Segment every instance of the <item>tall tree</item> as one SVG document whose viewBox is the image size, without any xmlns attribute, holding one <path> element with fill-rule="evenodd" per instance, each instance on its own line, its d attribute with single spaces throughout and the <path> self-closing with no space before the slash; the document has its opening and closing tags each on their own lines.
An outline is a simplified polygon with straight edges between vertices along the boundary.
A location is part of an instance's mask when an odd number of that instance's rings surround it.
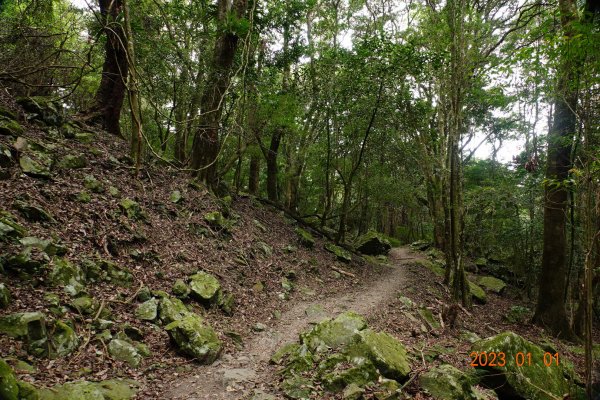
<svg viewBox="0 0 600 400">
<path fill-rule="evenodd" d="M 238 30 L 243 31 L 246 12 L 247 6 L 247 0 L 236 0 L 232 3 L 228 0 L 219 0 L 217 6 L 217 26 L 218 36 L 215 43 L 209 75 L 201 100 L 201 115 L 198 129 L 194 136 L 191 165 L 195 175 L 203 182 L 210 185 L 216 184 L 217 160 L 221 145 L 219 134 L 220 123 L 226 94 L 230 83 L 234 58 L 240 38 Z"/>
<path fill-rule="evenodd" d="M 559 0 L 560 20 L 564 38 L 561 48 L 554 99 L 554 119 L 548 135 L 548 151 L 546 171 L 546 181 L 544 204 L 544 225 L 542 262 L 537 305 L 533 321 L 549 329 L 554 335 L 571 340 L 574 335 L 567 317 L 564 299 L 567 269 L 566 261 L 567 245 L 566 231 L 568 196 L 567 180 L 572 166 L 571 155 L 573 139 L 577 128 L 576 110 L 578 97 L 577 78 L 580 61 L 569 48 L 571 39 L 576 33 L 574 25 L 577 21 L 577 6 L 575 0 Z"/>
<path fill-rule="evenodd" d="M 99 123 L 108 132 L 115 135 L 121 135 L 119 122 L 124 99 L 128 74 L 127 43 L 126 34 L 122 22 L 123 4 L 121 0 L 100 0 L 100 19 L 106 36 L 105 55 L 101 81 L 95 96 L 94 102 L 91 108 L 85 112 L 85 117 L 91 122 Z"/>
</svg>

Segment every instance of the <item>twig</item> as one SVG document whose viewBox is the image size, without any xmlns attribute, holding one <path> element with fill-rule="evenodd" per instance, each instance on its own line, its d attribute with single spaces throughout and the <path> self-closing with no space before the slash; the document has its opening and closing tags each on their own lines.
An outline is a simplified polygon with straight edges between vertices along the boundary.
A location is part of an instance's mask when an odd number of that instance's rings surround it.
<svg viewBox="0 0 600 400">
<path fill-rule="evenodd" d="M 337 272 L 341 274 L 349 277 L 356 278 L 356 275 L 352 273 L 348 272 L 334 266 L 331 266 L 331 270 L 332 269 Z"/>
</svg>

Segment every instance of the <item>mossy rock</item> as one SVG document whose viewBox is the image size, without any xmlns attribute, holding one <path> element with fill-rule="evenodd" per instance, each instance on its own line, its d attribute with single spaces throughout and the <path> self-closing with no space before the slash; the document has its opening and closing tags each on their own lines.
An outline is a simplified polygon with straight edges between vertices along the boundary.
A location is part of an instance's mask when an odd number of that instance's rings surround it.
<svg viewBox="0 0 600 400">
<path fill-rule="evenodd" d="M 83 290 L 85 282 L 85 275 L 83 271 L 79 266 L 72 263 L 68 260 L 64 258 L 54 258 L 52 261 L 52 269 L 49 276 L 50 283 L 57 286 L 63 285 L 66 289 L 66 291 L 72 295 L 76 295 Z"/>
<path fill-rule="evenodd" d="M 40 206 L 33 204 L 21 200 L 17 200 L 13 203 L 13 207 L 19 211 L 23 216 L 30 221 L 35 222 L 55 222 L 55 220 L 50 212 L 49 212 Z"/>
<path fill-rule="evenodd" d="M 436 399 L 443 400 L 477 400 L 478 398 L 472 387 L 473 383 L 471 378 L 463 372 L 448 364 L 444 364 L 433 368 L 424 374 L 420 376 L 419 382 L 421 387 L 429 394 Z"/>
<path fill-rule="evenodd" d="M 181 202 L 183 199 L 183 197 L 180 191 L 178 190 L 174 190 L 171 194 L 169 198 L 170 202 L 177 204 Z"/>
<path fill-rule="evenodd" d="M 70 305 L 74 310 L 83 315 L 91 315 L 97 312 L 99 305 L 97 300 L 87 295 L 83 295 L 76 298 L 71 301 Z"/>
<path fill-rule="evenodd" d="M 0 117 L 3 117 L 9 119 L 14 120 L 18 119 L 18 115 L 16 113 L 9 109 L 5 107 L 0 105 Z"/>
<path fill-rule="evenodd" d="M 155 298 L 151 298 L 138 306 L 135 312 L 136 317 L 141 320 L 153 321 L 157 318 L 158 312 L 158 302 Z"/>
<path fill-rule="evenodd" d="M 335 245 L 332 243 L 326 243 L 324 246 L 325 249 L 330 252 L 334 254 L 338 260 L 347 263 L 351 262 L 352 258 L 350 252 L 340 247 Z"/>
<path fill-rule="evenodd" d="M 129 198 L 124 198 L 119 204 L 119 206 L 124 215 L 126 215 L 129 219 L 136 220 L 144 220 L 146 217 L 139 204 L 135 201 Z"/>
<path fill-rule="evenodd" d="M 221 286 L 218 279 L 212 275 L 203 271 L 199 271 L 199 272 L 189 277 L 189 286 L 191 290 L 191 294 L 202 302 L 209 303 L 216 301 L 221 290 Z"/>
<path fill-rule="evenodd" d="M 411 370 L 408 360 L 406 349 L 399 340 L 384 332 L 376 332 L 370 329 L 366 329 L 359 332 L 355 337 L 355 341 L 348 351 L 352 356 L 352 354 L 366 357 L 375 365 L 382 375 L 388 378 L 400 381 L 405 381 Z"/>
<path fill-rule="evenodd" d="M 189 287 L 183 280 L 179 279 L 173 284 L 172 288 L 172 292 L 176 297 L 181 298 L 187 298 L 190 293 L 191 293 L 191 289 Z"/>
<path fill-rule="evenodd" d="M 79 169 L 87 167 L 87 159 L 84 154 L 79 154 L 75 155 L 69 154 L 60 159 L 57 165 L 58 169 Z"/>
<path fill-rule="evenodd" d="M 442 326 L 441 325 L 438 319 L 434 316 L 433 312 L 429 309 L 424 307 L 420 307 L 418 311 L 423 320 L 425 321 L 430 328 L 431 329 L 438 329 Z"/>
<path fill-rule="evenodd" d="M 182 301 L 176 298 L 170 297 L 168 296 L 160 298 L 158 308 L 158 313 L 160 321 L 164 324 L 169 324 L 173 322 L 181 319 L 185 316 L 190 313 L 190 312 Z"/>
<path fill-rule="evenodd" d="M 108 346 L 108 350 L 110 355 L 117 360 L 125 362 L 131 366 L 131 367 L 136 368 L 141 363 L 142 357 L 134 345 L 125 340 L 117 339 L 112 339 Z"/>
<path fill-rule="evenodd" d="M 19 241 L 25 248 L 30 247 L 36 248 L 46 253 L 50 257 L 57 256 L 62 256 L 67 253 L 67 248 L 60 244 L 56 243 L 51 240 L 45 240 L 35 237 L 25 237 L 19 240 Z"/>
<path fill-rule="evenodd" d="M 108 260 L 102 259 L 97 260 L 97 264 L 101 271 L 102 271 L 101 276 L 103 280 L 109 281 L 117 285 L 126 287 L 130 286 L 133 280 L 133 276 L 131 272 L 126 268 Z"/>
<path fill-rule="evenodd" d="M 501 294 L 504 290 L 507 284 L 503 280 L 490 276 L 484 276 L 477 280 L 478 284 L 487 290 L 493 292 L 497 294 Z"/>
<path fill-rule="evenodd" d="M 6 308 L 10 305 L 11 301 L 11 295 L 10 291 L 7 286 L 3 283 L 0 283 L 0 309 L 2 309 Z"/>
<path fill-rule="evenodd" d="M 22 313 L 15 313 L 0 317 L 0 333 L 3 333 L 13 338 L 26 337 L 28 333 L 30 324 L 41 323 L 45 323 L 45 315 L 40 312 L 24 312 Z"/>
<path fill-rule="evenodd" d="M 489 365 L 475 367 L 487 387 L 494 388 L 500 397 L 513 398 L 524 398 L 530 400 L 549 400 L 562 399 L 565 394 L 569 394 L 574 399 L 582 398 L 582 390 L 566 377 L 574 377 L 573 371 L 566 367 L 565 363 L 545 365 L 544 360 L 545 351 L 540 347 L 512 332 L 506 332 L 484 339 L 474 343 L 470 351 L 479 352 L 503 352 L 506 356 L 506 365 L 502 367 Z M 517 356 L 519 354 L 531 354 L 531 365 L 528 361 L 528 356 L 524 357 L 522 366 L 517 365 Z"/>
<path fill-rule="evenodd" d="M 73 328 L 67 324 L 61 321 L 55 321 L 52 329 L 49 334 L 50 338 L 50 358 L 55 358 L 64 357 L 70 354 L 78 348 L 79 344 L 79 338 Z"/>
<path fill-rule="evenodd" d="M 171 338 L 181 352 L 194 358 L 197 363 L 209 364 L 215 361 L 218 357 L 222 349 L 222 344 L 214 330 L 197 314 L 189 313 L 182 318 L 172 322 L 165 327 Z"/>
<path fill-rule="evenodd" d="M 504 317 L 505 320 L 511 323 L 521 324 L 527 321 L 531 316 L 531 311 L 529 308 L 522 306 L 512 306 L 509 310 Z"/>
<path fill-rule="evenodd" d="M 21 238 L 27 235 L 27 230 L 21 225 L 16 222 L 16 218 L 11 214 L 5 211 L 0 211 L 0 241 L 4 241 L 6 242 L 17 239 Z"/>
<path fill-rule="evenodd" d="M 75 382 L 70 382 L 63 385 L 59 385 L 49 388 L 44 388 L 35 390 L 35 397 L 28 398 L 28 400 L 32 399 L 43 400 L 128 400 L 134 397 L 137 390 L 138 385 L 135 381 L 129 380 L 113 379 L 108 381 L 94 382 L 85 381 Z"/>
<path fill-rule="evenodd" d="M 356 244 L 356 249 L 363 254 L 375 256 L 380 255 L 384 255 L 388 253 L 392 246 L 388 240 L 381 234 L 374 231 L 370 231 L 357 239 Z"/>
<path fill-rule="evenodd" d="M 319 352 L 324 351 L 330 348 L 335 349 L 339 348 L 351 342 L 355 334 L 367 327 L 365 319 L 361 316 L 351 311 L 348 311 L 341 314 L 333 320 L 326 320 L 317 324 L 309 331 L 301 334 L 302 343 L 306 344 L 309 350 L 315 352 Z"/>
<path fill-rule="evenodd" d="M 204 220 L 213 228 L 223 232 L 228 233 L 233 225 L 232 221 L 228 220 L 220 211 L 215 211 L 213 212 L 209 212 L 204 215 Z"/>
<path fill-rule="evenodd" d="M 445 273 L 445 269 L 438 264 L 432 261 L 423 259 L 417 259 L 413 261 L 412 262 L 412 263 L 426 268 L 433 272 L 433 273 L 439 277 L 444 277 Z"/>
<path fill-rule="evenodd" d="M 48 179 L 51 175 L 48 167 L 42 163 L 33 159 L 26 155 L 22 155 L 19 159 L 19 164 L 23 173 L 29 176 L 36 178 Z"/>
<path fill-rule="evenodd" d="M 303 246 L 309 248 L 313 248 L 315 244 L 315 240 L 314 237 L 307 231 L 299 227 L 295 229 L 295 233 L 297 234 L 299 243 Z"/>
<path fill-rule="evenodd" d="M 25 129 L 14 119 L 7 118 L 0 116 L 0 135 L 3 135 L 17 137 L 23 135 Z"/>
<path fill-rule="evenodd" d="M 379 375 L 375 366 L 368 359 L 357 359 L 358 363 L 339 363 L 334 370 L 324 375 L 321 380 L 325 388 L 330 391 L 335 392 L 341 391 L 348 386 L 352 384 L 362 387 L 377 380 Z"/>
<path fill-rule="evenodd" d="M 281 385 L 282 390 L 288 398 L 295 399 L 306 399 L 310 398 L 314 388 L 314 384 L 309 379 L 299 376 L 293 376 L 284 380 Z"/>
<path fill-rule="evenodd" d="M 88 174 L 84 176 L 84 187 L 93 193 L 103 193 L 105 189 L 102 183 L 92 175 Z"/>
<path fill-rule="evenodd" d="M 64 114 L 62 106 L 59 102 L 52 99 L 52 98 L 41 96 L 33 96 L 29 97 L 21 97 L 16 99 L 17 103 L 21 105 L 28 114 L 26 118 L 41 121 L 47 125 L 58 127 L 62 126 L 64 121 Z"/>
<path fill-rule="evenodd" d="M 487 301 L 487 297 L 485 291 L 479 286 L 471 281 L 468 281 L 469 286 L 471 295 L 473 299 L 475 299 L 478 303 L 485 304 Z"/>
<path fill-rule="evenodd" d="M 218 297 L 217 303 L 218 305 L 225 314 L 229 316 L 233 315 L 234 310 L 235 306 L 235 298 L 233 294 L 229 293 L 225 294 L 221 292 Z"/>
<path fill-rule="evenodd" d="M 0 398 L 4 400 L 19 400 L 19 388 L 17 380 L 14 373 L 11 368 L 4 360 L 0 359 Z"/>
</svg>

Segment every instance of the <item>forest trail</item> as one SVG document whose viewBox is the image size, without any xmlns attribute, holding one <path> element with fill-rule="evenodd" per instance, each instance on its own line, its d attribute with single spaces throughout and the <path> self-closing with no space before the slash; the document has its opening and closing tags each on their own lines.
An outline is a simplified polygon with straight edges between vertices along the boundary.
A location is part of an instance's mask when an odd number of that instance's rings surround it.
<svg viewBox="0 0 600 400">
<path fill-rule="evenodd" d="M 253 392 L 262 393 L 267 381 L 267 365 L 274 352 L 285 344 L 295 341 L 300 333 L 306 329 L 311 323 L 315 323 L 325 318 L 331 318 L 346 310 L 352 310 L 367 317 L 391 301 L 405 285 L 405 275 L 404 264 L 423 256 L 405 247 L 391 249 L 389 256 L 389 267 L 384 269 L 380 277 L 374 281 L 358 287 L 356 291 L 344 293 L 318 301 L 304 301 L 295 304 L 277 320 L 275 325 L 262 332 L 257 332 L 253 338 L 245 343 L 245 347 L 232 355 L 226 355 L 212 365 L 197 367 L 191 376 L 179 382 L 164 393 L 164 399 L 191 400 L 210 399 L 223 400 L 248 398 Z M 272 398 L 265 395 L 264 399 Z"/>
</svg>

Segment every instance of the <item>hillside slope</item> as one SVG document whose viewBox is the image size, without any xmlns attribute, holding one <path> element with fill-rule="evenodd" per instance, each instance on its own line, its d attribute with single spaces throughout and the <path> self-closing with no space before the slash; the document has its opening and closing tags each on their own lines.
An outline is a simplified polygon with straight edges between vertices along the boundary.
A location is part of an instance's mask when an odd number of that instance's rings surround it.
<svg viewBox="0 0 600 400">
<path fill-rule="evenodd" d="M 142 384 L 143 398 L 160 389 L 162 379 L 168 381 L 189 362 L 171 346 L 166 332 L 136 318 L 135 311 L 140 293 L 162 291 L 170 293 L 176 280 L 187 281 L 189 276 L 201 270 L 218 277 L 224 293 L 233 295 L 233 310 L 226 312 L 215 306 L 205 308 L 198 301 L 185 300 L 193 309 L 204 316 L 219 334 L 227 352 L 235 348 L 234 339 L 247 337 L 257 322 L 268 324 L 297 299 L 321 297 L 368 280 L 376 267 L 357 261 L 342 265 L 334 255 L 323 249 L 323 241 L 317 237 L 314 248 L 306 248 L 299 241 L 294 224 L 280 213 L 249 197 L 217 199 L 201 186 L 191 182 L 186 174 L 163 165 L 145 166 L 136 180 L 125 152 L 126 143 L 104 133 L 78 127 L 77 123 L 53 124 L 52 104 L 41 104 L 41 112 L 24 111 L 8 96 L 2 99 L 3 114 L 17 116 L 24 131 L 0 136 L 3 178 L 0 182 L 0 200 L 2 217 L 23 227 L 27 231 L 17 240 L 7 240 L 0 243 L 5 272 L 0 279 L 8 288 L 13 301 L 0 314 L 41 311 L 49 320 L 60 319 L 73 325 L 82 345 L 69 357 L 50 360 L 30 357 L 22 341 L 0 336 L 0 356 L 14 361 L 25 360 L 34 366 L 35 372 L 20 375 L 22 379 L 43 385 L 60 383 L 82 377 L 93 380 L 120 377 L 134 378 Z M 83 289 L 103 310 L 84 316 L 72 306 L 73 298 L 61 284 L 52 284 L 52 270 L 64 259 L 75 265 L 110 263 L 132 274 L 128 282 L 102 281 L 89 282 Z M 96 322 L 106 310 L 111 310 L 104 319 L 115 321 L 112 334 L 129 325 L 140 330 L 152 355 L 143 358 L 140 367 L 135 369 L 106 355 L 106 340 Z M 48 240 L 61 249 L 60 255 L 49 256 L 38 246 L 28 246 L 24 237 L 35 241 Z M 210 221 L 209 213 L 220 212 L 227 217 L 222 226 Z M 335 265 L 356 275 L 358 279 L 351 279 L 331 269 Z M 24 173 L 24 160 L 30 160 L 37 170 Z"/>
</svg>

